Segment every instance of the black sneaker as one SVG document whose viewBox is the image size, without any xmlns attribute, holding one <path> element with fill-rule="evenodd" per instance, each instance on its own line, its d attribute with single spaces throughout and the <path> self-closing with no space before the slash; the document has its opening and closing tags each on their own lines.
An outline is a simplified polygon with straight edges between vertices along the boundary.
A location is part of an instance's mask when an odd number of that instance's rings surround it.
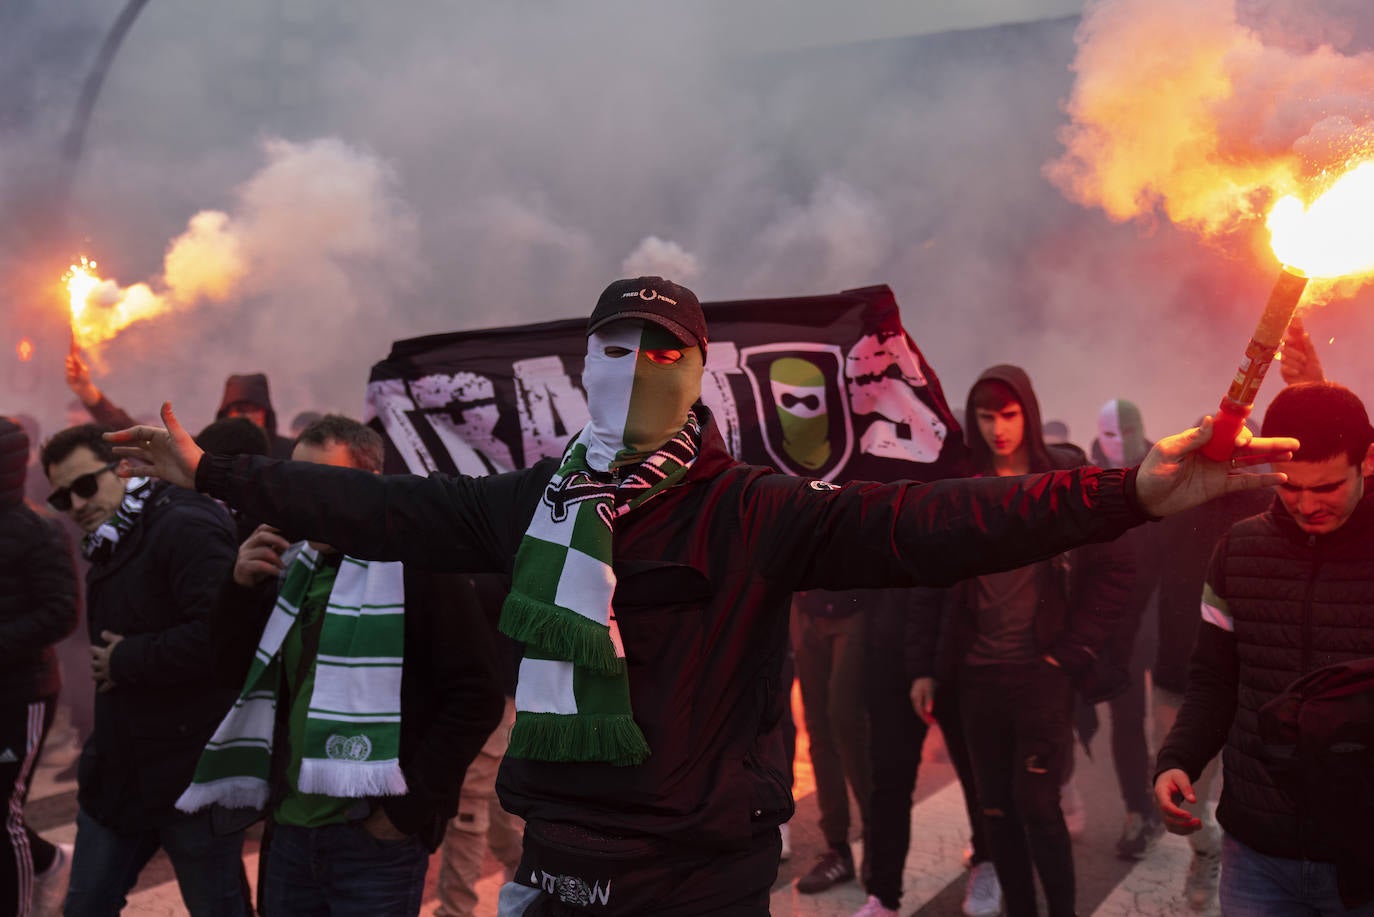
<svg viewBox="0 0 1374 917">
<path fill-rule="evenodd" d="M 831 849 L 817 856 L 817 861 L 810 871 L 796 882 L 797 892 L 809 894 L 825 891 L 842 882 L 853 880 L 855 876 L 854 864 L 850 853 Z"/>
</svg>

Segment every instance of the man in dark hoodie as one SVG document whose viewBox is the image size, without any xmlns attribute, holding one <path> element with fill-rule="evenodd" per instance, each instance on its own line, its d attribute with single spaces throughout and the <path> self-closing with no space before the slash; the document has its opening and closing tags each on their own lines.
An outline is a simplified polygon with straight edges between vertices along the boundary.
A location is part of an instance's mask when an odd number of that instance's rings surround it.
<svg viewBox="0 0 1374 917">
<path fill-rule="evenodd" d="M 232 374 L 226 379 L 224 391 L 220 406 L 216 413 L 215 420 L 236 417 L 245 417 L 265 431 L 270 442 L 270 454 L 273 458 L 290 459 L 293 446 L 292 440 L 278 434 L 276 414 L 271 402 L 267 377 L 264 373 Z"/>
<path fill-rule="evenodd" d="M 247 418 L 264 431 L 268 438 L 271 458 L 290 459 L 294 440 L 278 435 L 276 415 L 270 397 L 267 376 L 262 373 L 230 375 L 226 380 L 223 395 L 215 416 L 216 421 L 238 417 Z M 121 407 L 112 403 L 91 378 L 89 367 L 77 352 L 71 352 L 65 359 L 65 382 L 97 423 L 116 429 L 132 426 L 137 421 Z"/>
<path fill-rule="evenodd" d="M 1060 804 L 1060 787 L 1072 770 L 1074 686 L 1089 678 L 1097 656 L 1129 599 L 1132 562 L 1128 549 L 1099 543 L 1007 571 L 980 576 L 953 588 L 941 653 L 941 682 L 955 681 L 986 834 L 1009 917 L 1037 913 L 1032 860 L 1053 917 L 1075 913 L 1075 882 L 1071 845 Z M 1040 408 L 1027 374 L 1017 366 L 997 365 L 985 371 L 970 390 L 966 407 L 972 467 L 982 476 L 1015 476 L 1087 465 L 1083 451 L 1071 445 L 1048 445 L 1043 441 Z M 970 882 L 981 881 L 977 867 Z"/>
<path fill-rule="evenodd" d="M 62 681 L 53 647 L 75 628 L 78 615 L 76 578 L 69 544 L 57 521 L 41 517 L 23 500 L 30 442 L 23 428 L 11 418 L 0 416 L 0 792 L 6 796 L 4 831 L 0 832 L 0 914 L 28 914 L 31 902 L 49 909 L 60 900 L 61 889 L 54 886 L 70 867 L 70 853 L 44 840 L 24 822 L 23 808 L 32 775 L 53 717 Z"/>
</svg>

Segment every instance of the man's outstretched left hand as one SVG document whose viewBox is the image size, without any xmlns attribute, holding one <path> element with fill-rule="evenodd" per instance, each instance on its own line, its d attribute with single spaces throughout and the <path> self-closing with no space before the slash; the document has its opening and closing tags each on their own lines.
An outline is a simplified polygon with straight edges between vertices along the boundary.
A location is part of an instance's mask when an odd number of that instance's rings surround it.
<svg viewBox="0 0 1374 917">
<path fill-rule="evenodd" d="M 1231 492 L 1257 489 L 1282 483 L 1288 479 L 1281 473 L 1251 471 L 1247 469 L 1273 462 L 1290 460 L 1300 443 L 1294 438 L 1256 438 L 1244 427 L 1238 435 L 1229 460 L 1216 462 L 1205 457 L 1200 450 L 1211 438 L 1213 429 L 1212 418 L 1207 416 L 1200 426 L 1162 439 L 1156 443 L 1139 467 L 1136 482 L 1136 495 L 1142 509 L 1154 516 L 1168 516 Z"/>
<path fill-rule="evenodd" d="M 103 435 L 113 446 L 113 452 L 122 459 L 117 471 L 121 477 L 154 476 L 186 489 L 194 489 L 196 470 L 204 454 L 187 431 L 177 421 L 170 402 L 164 402 L 161 411 L 164 427 L 141 425 Z"/>
</svg>

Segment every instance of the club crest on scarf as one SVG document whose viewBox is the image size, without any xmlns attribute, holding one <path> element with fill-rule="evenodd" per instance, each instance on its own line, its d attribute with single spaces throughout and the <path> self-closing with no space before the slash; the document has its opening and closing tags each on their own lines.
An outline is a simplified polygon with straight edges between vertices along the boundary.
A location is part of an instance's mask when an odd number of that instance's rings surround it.
<svg viewBox="0 0 1374 917">
<path fill-rule="evenodd" d="M 611 499 L 616 492 L 617 484 L 606 475 L 598 475 L 602 480 L 595 479 L 589 470 L 570 471 L 565 477 L 556 477 L 545 490 L 543 501 L 549 508 L 553 519 L 560 522 L 566 520 L 569 508 L 589 500 L 597 500 L 595 507 L 598 516 L 608 528 L 612 525 L 613 512 Z"/>
</svg>

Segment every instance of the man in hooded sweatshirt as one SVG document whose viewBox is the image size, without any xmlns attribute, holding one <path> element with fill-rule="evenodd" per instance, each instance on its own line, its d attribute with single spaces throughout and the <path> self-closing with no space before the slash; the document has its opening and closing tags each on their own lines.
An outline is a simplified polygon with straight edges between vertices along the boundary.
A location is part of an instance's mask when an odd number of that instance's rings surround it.
<svg viewBox="0 0 1374 917">
<path fill-rule="evenodd" d="M 271 402 L 267 377 L 264 373 L 232 374 L 226 380 L 223 395 L 215 416 L 216 421 L 239 417 L 247 418 L 264 431 L 269 441 L 271 457 L 281 459 L 291 459 L 293 440 L 278 434 L 276 414 Z M 97 423 L 116 429 L 132 426 L 137 422 L 121 407 L 112 403 L 92 379 L 89 368 L 79 354 L 73 351 L 65 359 L 65 382 Z"/>
<path fill-rule="evenodd" d="M 1228 491 L 1276 484 L 1280 475 L 1244 473 L 1240 468 L 1297 446 L 1293 440 L 1243 442 L 1232 465 L 1206 460 L 1196 452 L 1210 437 L 1210 426 L 1167 438 L 1138 470 L 1065 470 L 1028 479 L 829 484 L 742 463 L 731 457 L 700 394 L 707 336 L 705 318 L 692 291 L 657 276 L 615 281 L 603 292 L 588 324 L 588 352 L 582 375 L 591 420 L 560 457 L 540 460 L 529 468 L 491 477 L 390 475 L 261 458 L 205 456 L 164 405 L 164 427 L 140 426 L 110 435 L 127 461 L 121 474 L 153 473 L 217 496 L 270 523 L 362 559 L 393 560 L 437 570 L 511 573 L 513 587 L 502 614 L 501 630 L 527 643 L 516 693 L 517 718 L 497 783 L 502 804 L 526 821 L 523 858 L 514 881 L 502 889 L 499 914 L 688 917 L 764 917 L 778 869 L 781 824 L 793 814 L 782 731 L 784 693 L 780 688 L 791 594 L 797 590 L 942 585 L 998 569 L 1031 563 L 1088 542 L 1109 540 L 1152 515 L 1164 516 Z"/>
<path fill-rule="evenodd" d="M 1075 913 L 1075 883 L 1071 844 L 1060 803 L 1060 788 L 1072 770 L 1074 691 L 1090 678 L 1098 655 L 1128 603 L 1131 581 L 1131 555 L 1116 544 L 1096 544 L 1008 570 L 978 576 L 951 590 L 941 654 L 941 681 L 954 680 L 988 844 L 1009 917 L 1037 914 L 1032 864 L 1039 876 L 1052 917 Z M 982 477 L 1005 477 L 1086 466 L 1083 450 L 1069 444 L 1045 444 L 1039 405 L 1027 374 L 1018 366 L 998 365 L 983 372 L 970 391 L 966 407 L 971 464 Z M 969 882 L 983 881 L 976 868 Z"/>
<path fill-rule="evenodd" d="M 293 440 L 278 434 L 277 417 L 271 401 L 267 376 L 263 373 L 231 374 L 226 380 L 223 396 L 215 417 L 216 421 L 234 417 L 245 417 L 264 430 L 269 440 L 271 458 L 288 459 L 292 456 Z"/>
</svg>

